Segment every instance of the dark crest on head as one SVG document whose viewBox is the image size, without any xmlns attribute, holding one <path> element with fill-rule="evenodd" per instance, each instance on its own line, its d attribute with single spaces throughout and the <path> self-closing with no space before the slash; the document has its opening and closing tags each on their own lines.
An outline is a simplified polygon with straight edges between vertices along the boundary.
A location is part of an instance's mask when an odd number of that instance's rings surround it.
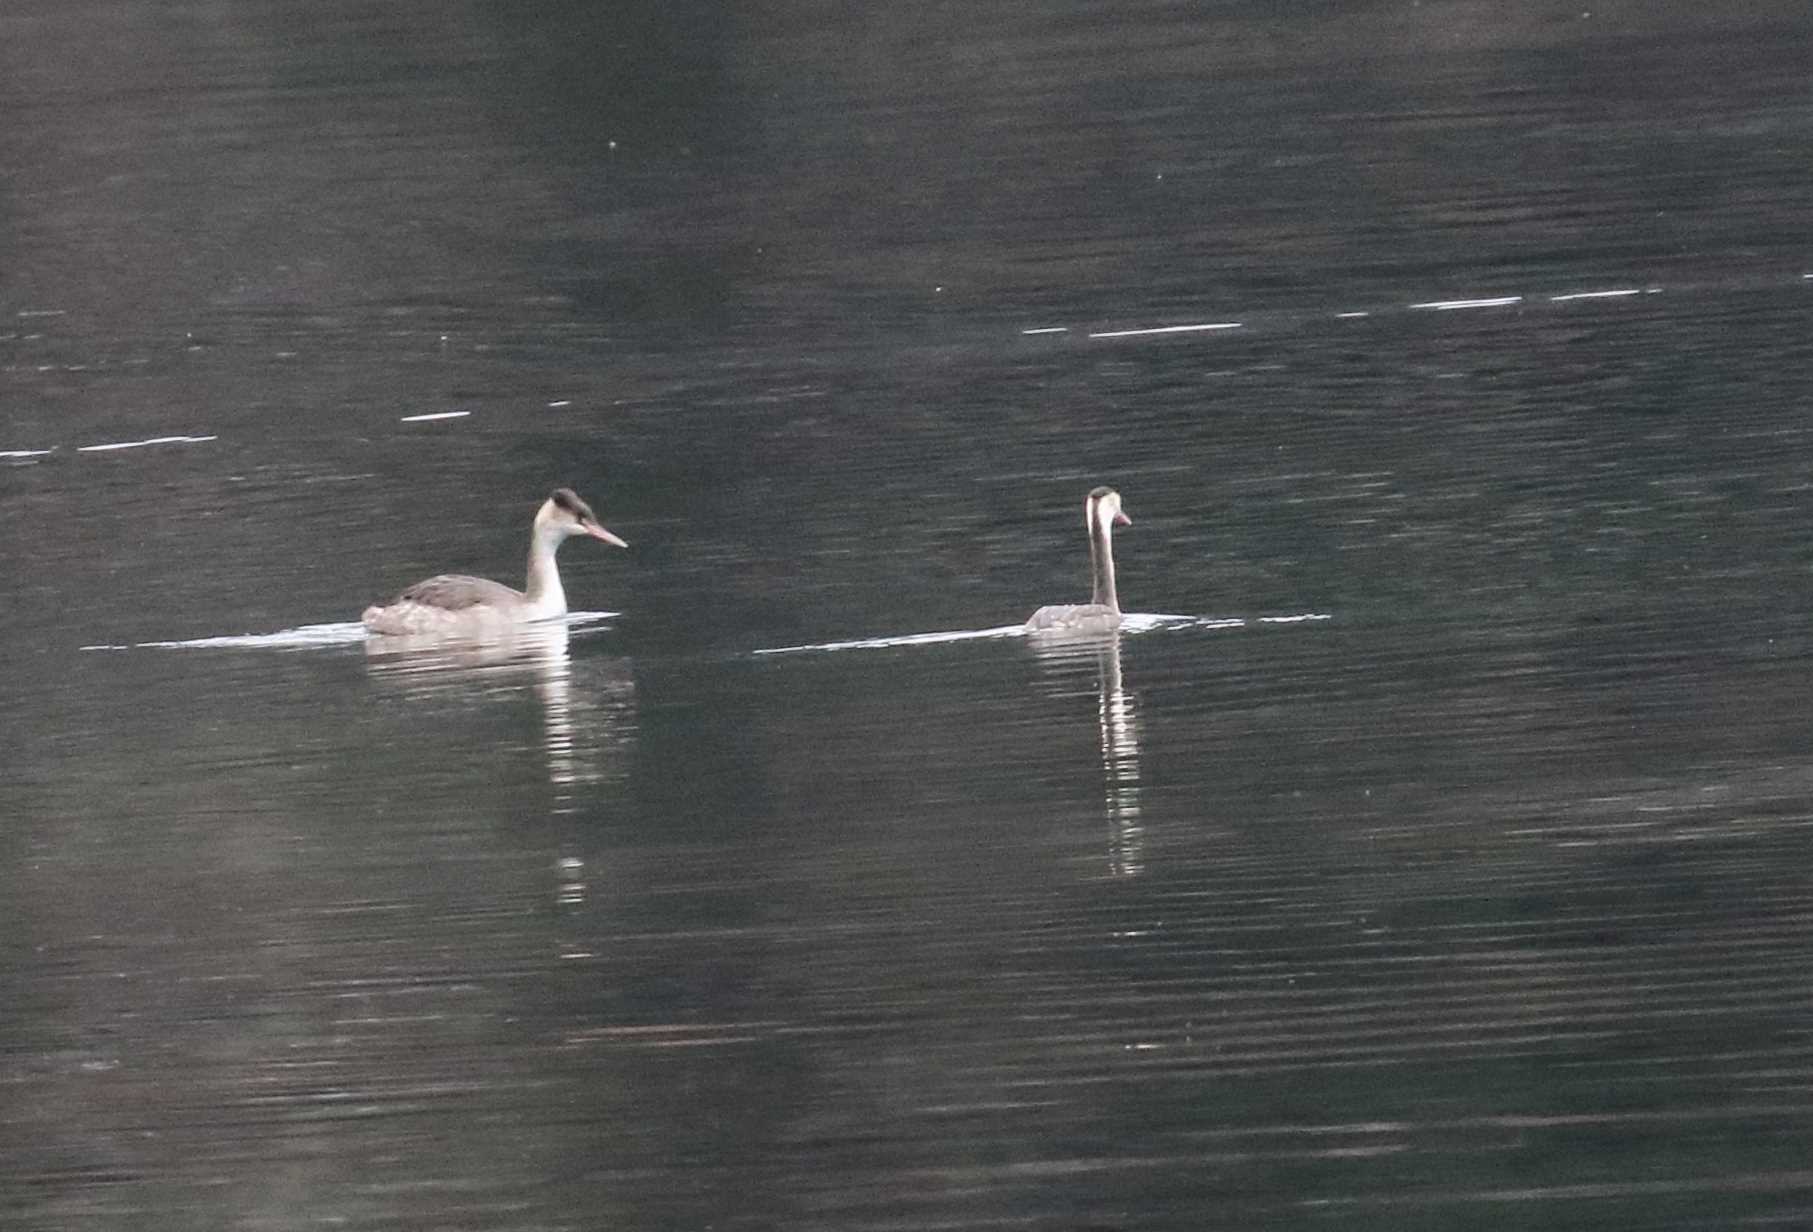
<svg viewBox="0 0 1813 1232">
<path fill-rule="evenodd" d="M 554 491 L 549 498 L 557 507 L 577 517 L 593 517 L 590 507 L 571 489 L 562 487 Z"/>
</svg>

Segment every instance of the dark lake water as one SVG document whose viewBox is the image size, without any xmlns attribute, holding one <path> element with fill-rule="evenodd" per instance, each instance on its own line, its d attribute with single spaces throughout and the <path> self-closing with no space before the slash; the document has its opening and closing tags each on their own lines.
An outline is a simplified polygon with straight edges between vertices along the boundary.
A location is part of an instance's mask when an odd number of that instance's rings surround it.
<svg viewBox="0 0 1813 1232">
<path fill-rule="evenodd" d="M 1366 3 L 814 5 L 22 1 L 0 29 L 0 1223 L 46 1229 L 1675 1229 L 1813 1226 L 1813 546 L 1813 329 L 1813 111 L 1805 5 Z M 356 631 L 361 607 L 444 569 L 519 581 L 528 518 L 555 485 L 577 487 L 632 550 L 575 542 L 560 557 L 576 619 L 504 645 L 382 649 Z M 1134 520 L 1115 542 L 1129 629 L 1109 639 L 1050 644 L 1003 633 L 1041 604 L 1087 598 L 1082 498 L 1113 483 Z"/>
</svg>

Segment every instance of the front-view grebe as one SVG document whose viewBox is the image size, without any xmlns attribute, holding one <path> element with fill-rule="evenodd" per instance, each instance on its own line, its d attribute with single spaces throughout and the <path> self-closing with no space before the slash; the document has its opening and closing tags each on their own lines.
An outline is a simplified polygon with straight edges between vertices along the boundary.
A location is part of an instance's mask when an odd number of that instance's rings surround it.
<svg viewBox="0 0 1813 1232">
<path fill-rule="evenodd" d="M 1119 627 L 1122 617 L 1117 597 L 1112 549 L 1112 528 L 1116 525 L 1131 525 L 1131 519 L 1121 510 L 1121 496 L 1111 488 L 1101 485 L 1088 494 L 1085 507 L 1086 525 L 1089 536 L 1093 594 L 1091 603 L 1075 605 L 1053 605 L 1040 608 L 1025 622 L 1027 631 L 1084 634 L 1111 632 Z"/>
</svg>

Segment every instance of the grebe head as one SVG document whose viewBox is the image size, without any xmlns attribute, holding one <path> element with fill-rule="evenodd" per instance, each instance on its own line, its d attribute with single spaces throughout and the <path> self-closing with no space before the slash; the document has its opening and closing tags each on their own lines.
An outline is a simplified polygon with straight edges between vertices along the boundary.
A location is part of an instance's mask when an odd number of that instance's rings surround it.
<svg viewBox="0 0 1813 1232">
<path fill-rule="evenodd" d="M 570 488 L 561 488 L 554 491 L 539 509 L 535 521 L 537 533 L 554 535 L 557 541 L 576 535 L 587 535 L 617 547 L 628 548 L 628 543 L 602 526 L 589 506 Z"/>
<path fill-rule="evenodd" d="M 1108 486 L 1098 486 L 1089 493 L 1086 502 L 1086 519 L 1089 527 L 1092 531 L 1098 526 L 1131 526 L 1131 519 L 1121 509 L 1121 498 L 1118 492 Z"/>
</svg>

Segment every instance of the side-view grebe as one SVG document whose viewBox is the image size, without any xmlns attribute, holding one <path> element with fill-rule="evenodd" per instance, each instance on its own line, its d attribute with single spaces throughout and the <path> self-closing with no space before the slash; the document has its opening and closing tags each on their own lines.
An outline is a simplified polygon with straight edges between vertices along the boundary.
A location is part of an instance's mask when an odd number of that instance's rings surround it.
<svg viewBox="0 0 1813 1232">
<path fill-rule="evenodd" d="M 392 603 L 367 607 L 361 621 L 371 633 L 387 635 L 441 634 L 470 635 L 502 630 L 514 625 L 562 617 L 568 609 L 556 562 L 556 551 L 569 536 L 586 535 L 624 549 L 630 545 L 601 525 L 590 507 L 569 488 L 554 491 L 538 510 L 531 531 L 526 590 L 522 592 L 490 580 L 464 575 L 438 575 L 409 586 Z"/>
<path fill-rule="evenodd" d="M 1030 617 L 1025 626 L 1028 631 L 1083 634 L 1111 632 L 1120 626 L 1122 615 L 1117 599 L 1112 551 L 1112 528 L 1116 525 L 1131 525 L 1131 519 L 1122 511 L 1120 495 L 1110 487 L 1100 486 L 1088 493 L 1085 506 L 1086 525 L 1089 536 L 1093 594 L 1091 603 L 1075 605 L 1053 605 L 1040 608 Z"/>
</svg>

